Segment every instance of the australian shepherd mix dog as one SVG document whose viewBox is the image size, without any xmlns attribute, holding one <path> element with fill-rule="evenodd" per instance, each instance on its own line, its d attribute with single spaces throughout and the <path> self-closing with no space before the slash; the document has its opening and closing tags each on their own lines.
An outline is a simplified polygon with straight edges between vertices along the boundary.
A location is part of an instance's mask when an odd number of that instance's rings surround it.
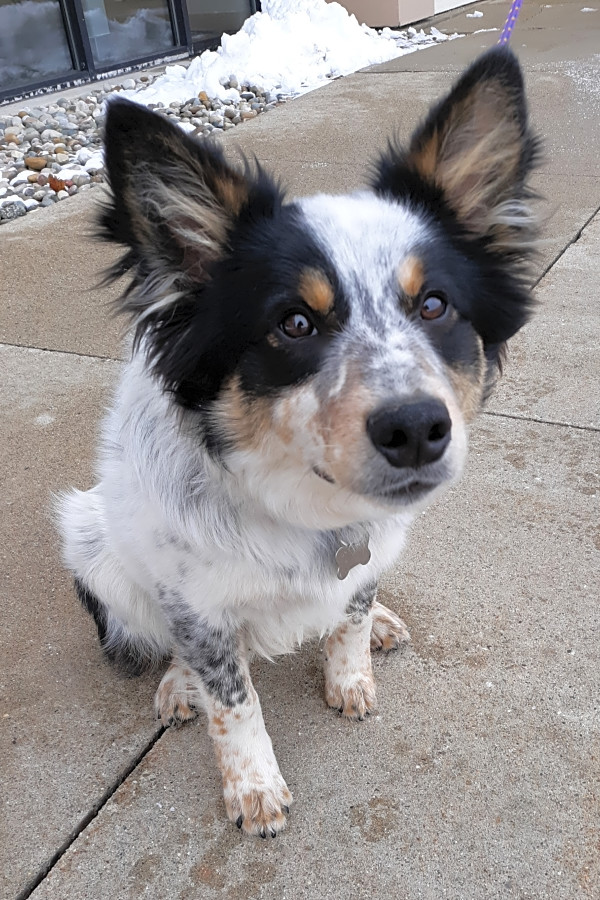
<svg viewBox="0 0 600 900">
<path fill-rule="evenodd" d="M 204 707 L 222 777 L 227 814 L 244 832 L 273 836 L 284 827 L 292 798 L 277 764 L 248 667 L 252 653 L 269 657 L 288 652 L 309 636 L 325 636 L 325 701 L 347 718 L 362 720 L 377 704 L 370 656 L 372 649 L 393 649 L 409 636 L 400 618 L 376 600 L 378 577 L 395 562 L 413 519 L 461 474 L 467 447 L 467 428 L 490 388 L 504 344 L 526 321 L 531 304 L 525 273 L 535 231 L 527 180 L 538 156 L 538 143 L 528 127 L 521 72 L 510 51 L 494 48 L 476 61 L 417 129 L 406 149 L 392 143 L 374 165 L 369 188 L 347 196 L 320 195 L 287 202 L 280 188 L 258 168 L 232 169 L 215 146 L 189 137 L 162 117 L 123 100 L 110 103 L 106 124 L 106 160 L 112 196 L 101 217 L 104 236 L 128 248 L 113 276 L 129 269 L 133 277 L 120 305 L 134 320 L 134 348 L 103 426 L 99 457 L 100 482 L 86 493 L 74 490 L 59 501 L 65 556 L 83 606 L 94 616 L 105 655 L 134 674 L 165 657 L 171 661 L 156 694 L 156 711 L 165 725 L 184 722 Z"/>
</svg>

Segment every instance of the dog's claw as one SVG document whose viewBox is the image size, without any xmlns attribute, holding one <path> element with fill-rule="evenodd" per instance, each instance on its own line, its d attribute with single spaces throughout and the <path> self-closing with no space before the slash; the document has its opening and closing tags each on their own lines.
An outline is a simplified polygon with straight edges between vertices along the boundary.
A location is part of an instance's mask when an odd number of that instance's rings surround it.
<svg viewBox="0 0 600 900">
<path fill-rule="evenodd" d="M 289 815 L 290 811 L 290 810 L 289 806 L 285 805 L 283 806 L 282 807 L 282 811 L 287 815 Z"/>
<path fill-rule="evenodd" d="M 241 814 L 237 819 L 235 825 L 236 823 L 237 828 L 240 829 L 242 828 L 243 818 L 243 817 Z"/>
</svg>

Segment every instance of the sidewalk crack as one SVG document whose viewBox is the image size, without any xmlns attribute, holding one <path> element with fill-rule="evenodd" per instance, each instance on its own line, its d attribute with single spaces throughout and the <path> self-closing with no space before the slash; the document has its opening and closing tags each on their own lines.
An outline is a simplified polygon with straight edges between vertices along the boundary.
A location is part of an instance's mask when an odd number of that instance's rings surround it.
<svg viewBox="0 0 600 900">
<path fill-rule="evenodd" d="M 556 256 L 544 269 L 537 279 L 532 284 L 532 289 L 535 289 L 571 246 L 575 244 L 581 237 L 587 227 L 600 212 L 600 206 L 598 206 L 579 229 L 574 236 L 563 248 Z"/>
<path fill-rule="evenodd" d="M 0 341 L 0 348 L 5 348 L 25 350 L 32 350 L 47 353 L 73 356 L 96 360 L 118 362 L 124 361 L 121 357 L 109 356 L 83 352 L 79 351 L 41 346 Z"/>
<path fill-rule="evenodd" d="M 511 419 L 515 420 L 566 428 L 595 433 L 600 432 L 600 427 L 592 425 L 582 425 L 554 420 L 549 420 L 537 417 L 485 410 L 483 415 L 487 416 Z"/>
<path fill-rule="evenodd" d="M 161 726 L 121 773 L 112 785 L 108 787 L 91 808 L 75 827 L 70 834 L 51 857 L 15 898 L 15 900 L 27 900 L 33 892 L 45 879 L 78 838 L 98 815 L 103 808 L 114 795 L 119 788 L 135 770 L 156 744 L 167 729 Z"/>
</svg>

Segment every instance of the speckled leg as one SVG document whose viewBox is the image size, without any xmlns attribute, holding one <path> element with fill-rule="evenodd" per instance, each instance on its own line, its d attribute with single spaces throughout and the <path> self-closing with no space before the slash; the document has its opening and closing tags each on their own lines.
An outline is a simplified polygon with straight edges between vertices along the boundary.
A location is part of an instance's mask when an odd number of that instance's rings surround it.
<svg viewBox="0 0 600 900">
<path fill-rule="evenodd" d="M 352 599 L 347 609 L 348 619 L 337 628 L 326 641 L 324 670 L 325 678 L 325 695 L 328 705 L 339 710 L 347 718 L 361 720 L 376 708 L 376 691 L 374 678 L 372 673 L 370 647 L 373 614 L 372 607 L 376 593 L 376 586 L 374 582 L 360 590 Z"/>
<path fill-rule="evenodd" d="M 244 647 L 239 635 L 225 628 L 208 628 L 201 622 L 193 623 L 187 612 L 186 626 L 179 629 L 185 640 L 179 640 L 180 658 L 175 658 L 161 682 L 156 695 L 156 709 L 164 724 L 181 724 L 194 716 L 196 707 L 201 706 L 207 713 L 209 731 L 222 777 L 224 797 L 228 817 L 247 833 L 273 837 L 284 828 L 292 797 L 280 772 L 264 722 L 258 697 L 251 681 Z"/>
</svg>

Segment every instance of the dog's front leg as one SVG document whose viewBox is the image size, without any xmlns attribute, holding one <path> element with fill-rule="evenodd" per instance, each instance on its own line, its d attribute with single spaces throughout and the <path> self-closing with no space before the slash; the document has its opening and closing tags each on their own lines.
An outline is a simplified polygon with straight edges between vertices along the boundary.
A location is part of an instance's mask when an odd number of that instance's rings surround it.
<svg viewBox="0 0 600 900">
<path fill-rule="evenodd" d="M 265 727 L 257 694 L 251 682 L 246 652 L 240 631 L 233 625 L 224 621 L 215 627 L 188 612 L 171 616 L 172 631 L 178 647 L 179 659 L 174 660 L 157 691 L 157 708 L 164 721 L 172 721 L 173 700 L 172 693 L 176 692 L 179 709 L 183 702 L 188 708 L 200 703 L 207 713 L 209 729 L 222 777 L 225 804 L 229 818 L 247 833 L 274 836 L 284 828 L 292 797 L 281 774 Z"/>
<path fill-rule="evenodd" d="M 351 600 L 346 610 L 348 618 L 336 628 L 326 641 L 324 669 L 325 679 L 325 695 L 328 705 L 339 710 L 347 718 L 361 720 L 376 708 L 376 691 L 374 678 L 372 672 L 370 647 L 373 618 L 372 608 L 376 594 L 376 584 L 374 581 L 358 591 Z"/>
</svg>

